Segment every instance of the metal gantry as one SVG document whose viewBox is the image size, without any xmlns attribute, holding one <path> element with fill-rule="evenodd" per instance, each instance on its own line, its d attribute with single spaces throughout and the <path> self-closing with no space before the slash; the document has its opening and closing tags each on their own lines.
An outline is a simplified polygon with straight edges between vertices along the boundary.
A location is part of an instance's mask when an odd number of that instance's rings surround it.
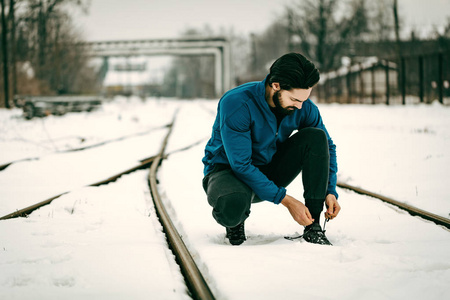
<svg viewBox="0 0 450 300">
<path fill-rule="evenodd" d="M 95 57 L 101 57 L 105 58 L 112 57 L 153 56 L 171 55 L 176 56 L 186 56 L 213 55 L 215 58 L 215 93 L 218 97 L 231 87 L 231 67 L 230 46 L 228 40 L 220 37 L 215 38 L 198 38 L 164 39 L 125 40 L 89 42 L 78 44 L 86 48 L 88 55 Z"/>
</svg>

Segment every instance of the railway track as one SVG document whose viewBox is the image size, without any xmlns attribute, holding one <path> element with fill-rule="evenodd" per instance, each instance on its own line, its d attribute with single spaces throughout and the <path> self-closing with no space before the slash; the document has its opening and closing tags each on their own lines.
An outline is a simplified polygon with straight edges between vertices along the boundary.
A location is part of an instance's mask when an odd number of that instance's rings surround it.
<svg viewBox="0 0 450 300">
<path fill-rule="evenodd" d="M 80 147 L 57 151 L 54 153 L 63 153 L 76 152 L 90 149 L 106 145 L 112 143 L 126 140 L 127 139 L 140 136 L 143 136 L 152 132 L 159 129 L 170 126 L 170 123 L 161 127 L 156 127 L 151 129 L 136 133 L 122 136 L 112 139 L 103 141 L 98 143 Z M 39 157 L 27 157 L 29 158 L 24 158 L 8 162 L 0 165 L 0 171 L 4 170 L 13 164 L 20 162 L 38 160 L 41 158 Z"/>
<path fill-rule="evenodd" d="M 344 189 L 350 190 L 357 193 L 375 198 L 395 206 L 406 211 L 413 216 L 417 216 L 450 229 L 450 219 L 443 217 L 421 209 L 374 192 L 342 182 L 338 182 L 337 186 Z M 129 174 L 135 171 L 149 168 L 153 163 L 157 156 L 153 156 L 144 159 L 137 165 L 103 180 L 87 185 L 90 186 L 98 186 L 116 181 L 116 180 L 124 175 Z M 69 191 L 58 194 L 52 197 L 29 206 L 15 211 L 1 217 L 0 220 L 4 220 L 17 217 L 25 217 L 40 207 L 50 204 L 54 200 L 70 192 Z M 159 164 L 161 160 L 174 153 L 184 151 L 205 141 L 205 139 L 202 139 L 192 144 L 181 149 L 176 150 L 169 154 L 160 153 L 161 156 L 158 163 Z M 128 136 L 82 148 L 73 149 L 69 151 L 80 151 L 103 145 L 111 142 L 126 139 Z M 164 127 L 169 128 L 169 134 L 173 124 L 169 124 Z M 28 160 L 34 160 L 39 158 L 27 159 Z M 141 135 L 145 133 L 140 133 L 136 135 Z M 8 166 L 13 163 L 10 163 L 5 166 Z M 6 168 L 0 168 L 0 171 Z M 167 142 L 168 135 L 165 141 Z"/>
<path fill-rule="evenodd" d="M 450 219 L 446 218 L 440 216 L 407 204 L 385 196 L 366 190 L 362 188 L 347 184 L 348 183 L 338 182 L 337 185 L 339 187 L 356 192 L 356 193 L 372 197 L 395 206 L 401 209 L 406 211 L 413 216 L 417 216 L 427 220 L 433 222 L 438 225 L 444 226 L 450 229 Z"/>
<path fill-rule="evenodd" d="M 167 158 L 171 153 L 166 154 L 165 149 L 173 127 L 175 119 L 171 124 L 167 126 L 169 130 L 165 138 L 157 155 L 144 159 L 137 165 L 101 181 L 90 184 L 89 186 L 98 186 L 115 181 L 122 176 L 138 170 L 149 168 L 148 182 L 151 192 L 157 214 L 167 238 L 169 246 L 173 252 L 183 274 L 191 296 L 195 299 L 213 299 L 215 298 L 208 285 L 179 234 L 165 208 L 158 191 L 158 184 L 156 175 L 159 167 L 163 159 Z M 389 198 L 354 186 L 339 182 L 338 186 L 342 188 L 351 190 L 357 193 L 373 197 L 408 211 L 411 215 L 418 216 L 442 226 L 450 228 L 450 220 L 430 213 Z M 24 217 L 41 207 L 49 204 L 54 200 L 70 192 L 65 192 L 25 208 L 1 217 L 0 220 L 5 220 L 17 217 Z M 192 146 L 188 146 L 182 149 L 174 151 L 173 153 L 188 149 Z M 192 145 L 196 145 L 204 140 L 201 140 Z"/>
<path fill-rule="evenodd" d="M 0 218 L 0 220 L 5 220 L 18 217 L 27 217 L 31 213 L 36 210 L 44 206 L 50 204 L 54 200 L 70 192 L 71 191 L 67 191 L 57 195 L 29 206 L 8 214 Z M 124 175 L 129 174 L 135 171 L 147 168 L 151 165 L 155 158 L 154 156 L 144 159 L 137 165 L 103 180 L 87 185 L 92 187 L 99 186 L 110 183 L 115 181 Z"/>
<path fill-rule="evenodd" d="M 167 157 L 165 153 L 166 145 L 174 124 L 175 119 L 171 124 L 167 125 L 168 133 L 164 139 L 158 154 L 141 160 L 139 164 L 124 171 L 105 179 L 88 185 L 89 186 L 99 186 L 113 182 L 123 176 L 142 169 L 149 169 L 148 183 L 155 207 L 156 212 L 165 233 L 169 247 L 172 251 L 184 277 L 186 284 L 193 299 L 215 299 L 209 287 L 174 225 L 171 220 L 162 202 L 158 191 L 156 174 L 161 161 Z M 6 215 L 0 218 L 0 220 L 6 220 L 19 217 L 26 217 L 34 211 L 44 206 L 48 205 L 53 201 L 64 195 L 70 193 L 68 191 L 52 197 Z M 203 141 L 203 139 L 191 145 L 179 150 L 173 152 L 183 151 Z M 78 152 L 86 149 L 77 149 Z"/>
<path fill-rule="evenodd" d="M 156 211 L 165 233 L 170 247 L 176 258 L 177 263 L 179 264 L 189 290 L 194 299 L 199 299 L 206 300 L 215 298 L 199 269 L 193 259 L 189 251 L 180 236 L 164 206 L 158 191 L 156 173 L 159 165 L 164 156 L 165 148 L 173 126 L 171 126 L 168 134 L 164 140 L 159 153 L 155 158 L 150 168 L 148 180 L 152 196 Z"/>
</svg>

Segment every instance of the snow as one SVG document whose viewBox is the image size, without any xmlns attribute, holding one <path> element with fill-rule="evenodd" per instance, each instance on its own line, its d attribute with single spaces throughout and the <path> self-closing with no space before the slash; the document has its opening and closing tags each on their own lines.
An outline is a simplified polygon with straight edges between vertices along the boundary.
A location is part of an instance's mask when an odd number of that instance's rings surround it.
<svg viewBox="0 0 450 300">
<path fill-rule="evenodd" d="M 167 246 L 155 214 L 147 184 L 148 170 L 140 170 L 107 185 L 92 187 L 86 186 L 134 166 L 141 160 L 157 153 L 174 114 L 178 110 L 174 128 L 167 147 L 168 159 L 162 162 L 158 175 L 161 196 L 179 232 L 218 299 L 440 299 L 447 297 L 450 279 L 450 234 L 448 230 L 374 199 L 338 188 L 342 210 L 340 216 L 326 225 L 327 234 L 334 247 L 313 245 L 300 241 L 288 241 L 283 237 L 301 233 L 303 228 L 294 222 L 284 207 L 266 202 L 254 205 L 246 226 L 248 240 L 240 246 L 232 246 L 225 240 L 225 230 L 215 222 L 201 185 L 203 149 L 211 130 L 217 101 L 160 99 L 117 98 L 91 113 L 73 113 L 63 116 L 29 120 L 22 119 L 20 110 L 0 110 L 0 164 L 18 160 L 0 173 L 0 217 L 63 192 L 69 192 L 25 218 L 0 221 L 0 299 L 189 299 L 183 280 Z M 434 103 L 430 105 L 399 106 L 318 104 L 324 121 L 337 146 L 339 170 L 338 180 L 370 190 L 448 218 L 450 211 L 449 192 L 445 189 L 450 183 L 446 170 L 450 163 L 450 107 Z M 302 190 L 300 177 L 288 187 L 288 193 L 300 198 Z M 71 152 L 67 150 L 99 144 L 104 141 L 114 141 L 82 151 Z M 188 150 L 178 150 L 193 144 Z"/>
<path fill-rule="evenodd" d="M 149 193 L 144 190 L 145 182 L 145 171 L 140 171 L 124 178 L 115 184 L 94 188 L 85 188 L 76 190 L 45 207 L 28 219 L 20 219 L 2 222 L 2 290 L 0 294 L 2 299 L 80 299 L 84 298 L 97 299 L 149 299 L 156 293 L 165 299 L 179 299 L 173 290 L 184 290 L 181 277 L 173 273 L 174 266 L 166 264 L 171 255 L 164 245 L 161 230 L 153 218 L 147 217 L 154 214 L 146 204 L 151 201 Z M 15 233 L 7 238 L 5 231 Z"/>
</svg>

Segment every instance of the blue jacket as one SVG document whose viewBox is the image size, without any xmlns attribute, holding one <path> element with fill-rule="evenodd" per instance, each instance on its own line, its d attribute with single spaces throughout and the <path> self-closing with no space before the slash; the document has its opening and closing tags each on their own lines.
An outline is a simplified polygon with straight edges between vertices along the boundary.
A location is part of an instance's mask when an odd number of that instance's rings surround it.
<svg viewBox="0 0 450 300">
<path fill-rule="evenodd" d="M 277 131 L 277 121 L 275 116 L 271 111 L 265 99 L 265 80 L 258 82 L 250 82 L 237 87 L 225 93 L 219 102 L 215 121 L 213 126 L 212 135 L 205 148 L 205 155 L 203 159 L 205 176 L 212 171 L 215 163 L 229 164 L 235 175 L 252 189 L 259 198 L 279 204 L 286 194 L 286 188 L 277 186 L 264 175 L 256 166 L 269 164 L 277 149 L 277 143 L 283 142 L 291 135 L 293 131 L 308 127 L 315 127 L 324 130 L 328 138 L 330 161 L 329 183 L 326 194 L 334 194 L 337 198 L 336 187 L 336 180 L 337 166 L 335 146 L 324 125 L 317 106 L 309 99 L 304 102 L 301 109 L 297 110 L 291 115 L 284 117 Z"/>
</svg>

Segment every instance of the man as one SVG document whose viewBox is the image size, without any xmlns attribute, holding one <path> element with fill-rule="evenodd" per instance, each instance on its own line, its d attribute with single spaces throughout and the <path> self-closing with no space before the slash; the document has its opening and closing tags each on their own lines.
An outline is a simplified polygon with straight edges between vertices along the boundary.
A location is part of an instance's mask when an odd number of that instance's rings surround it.
<svg viewBox="0 0 450 300">
<path fill-rule="evenodd" d="M 211 137 L 205 148 L 203 186 L 210 204 L 213 208 L 212 214 L 216 221 L 226 228 L 226 236 L 232 245 L 240 245 L 246 240 L 244 222 L 249 215 L 251 204 L 265 200 L 285 206 L 296 222 L 305 227 L 303 237 L 307 242 L 331 245 L 320 225 L 319 220 L 325 202 L 326 208 L 325 219 L 333 219 L 339 214 L 340 207 L 337 201 L 336 184 L 337 167 L 335 146 L 324 125 L 317 106 L 309 98 L 313 87 L 319 80 L 319 72 L 311 61 L 297 53 L 289 53 L 276 60 L 271 67 L 269 75 L 262 81 L 246 83 L 229 91 L 220 99 Z M 286 187 L 302 172 L 305 204 L 286 193 Z"/>
</svg>

